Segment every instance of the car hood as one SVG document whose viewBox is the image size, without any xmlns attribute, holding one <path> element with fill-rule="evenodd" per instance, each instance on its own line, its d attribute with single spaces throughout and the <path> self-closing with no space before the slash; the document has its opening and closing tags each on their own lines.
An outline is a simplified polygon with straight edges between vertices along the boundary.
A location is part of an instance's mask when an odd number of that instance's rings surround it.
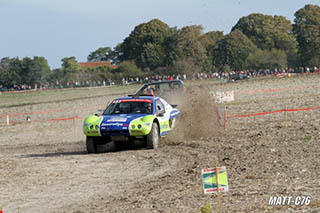
<svg viewBox="0 0 320 213">
<path fill-rule="evenodd" d="M 131 122 L 139 118 L 149 115 L 150 114 L 120 114 L 118 115 L 104 115 L 102 116 L 103 118 L 100 125 L 100 131 L 103 136 L 106 132 L 115 131 L 128 131 L 129 133 L 129 126 Z"/>
<path fill-rule="evenodd" d="M 144 117 L 145 116 L 149 114 L 121 114 L 117 115 L 113 114 L 114 115 L 102 115 L 103 119 L 101 123 L 101 126 L 103 126 L 103 124 L 111 124 L 115 125 L 119 123 L 120 124 L 125 125 L 123 124 L 128 124 L 128 126 L 130 122 L 138 118 Z"/>
</svg>

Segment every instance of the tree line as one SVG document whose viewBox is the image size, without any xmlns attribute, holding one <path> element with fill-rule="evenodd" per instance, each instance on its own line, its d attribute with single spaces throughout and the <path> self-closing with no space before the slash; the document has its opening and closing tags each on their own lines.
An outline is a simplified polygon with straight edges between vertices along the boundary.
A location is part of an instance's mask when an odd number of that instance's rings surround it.
<svg viewBox="0 0 320 213">
<path fill-rule="evenodd" d="M 283 69 L 287 67 L 320 67 L 320 6 L 309 4 L 295 12 L 294 24 L 282 16 L 274 16 L 256 13 L 240 18 L 232 28 L 231 32 L 225 35 L 220 31 L 212 31 L 204 33 L 201 25 L 186 26 L 179 29 L 175 27 L 170 27 L 159 19 L 154 19 L 136 26 L 123 42 L 114 47 L 102 47 L 90 53 L 87 58 L 89 62 L 100 61 L 110 61 L 116 68 L 104 66 L 91 68 L 85 67 L 80 67 L 75 57 L 67 57 L 62 59 L 62 66 L 58 69 L 50 70 L 47 61 L 44 57 L 24 58 L 3 58 L 0 62 L 0 85 L 10 88 L 16 85 L 29 85 L 54 84 L 65 85 L 69 82 L 119 80 L 123 78 L 148 76 L 153 75 L 168 75 L 185 74 L 189 76 L 198 73 L 224 72 L 234 70 Z"/>
</svg>

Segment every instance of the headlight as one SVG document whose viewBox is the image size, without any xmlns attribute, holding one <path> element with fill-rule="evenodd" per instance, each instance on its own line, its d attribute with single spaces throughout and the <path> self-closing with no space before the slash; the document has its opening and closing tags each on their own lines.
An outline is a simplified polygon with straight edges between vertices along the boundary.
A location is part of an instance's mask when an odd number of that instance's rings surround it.
<svg viewBox="0 0 320 213">
<path fill-rule="evenodd" d="M 132 125 L 133 130 L 135 127 L 135 125 Z"/>
<path fill-rule="evenodd" d="M 138 128 L 141 129 L 142 127 L 141 123 L 140 125 L 139 123 Z"/>
<path fill-rule="evenodd" d="M 95 129 L 98 129 L 100 127 L 97 125 L 96 124 Z"/>
</svg>

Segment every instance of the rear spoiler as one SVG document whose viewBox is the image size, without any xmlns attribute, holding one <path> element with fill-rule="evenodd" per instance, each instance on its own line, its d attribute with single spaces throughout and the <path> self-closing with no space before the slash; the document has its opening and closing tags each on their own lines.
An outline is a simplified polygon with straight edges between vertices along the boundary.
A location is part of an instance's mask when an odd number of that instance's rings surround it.
<svg viewBox="0 0 320 213">
<path fill-rule="evenodd" d="M 147 96 L 153 97 L 153 95 L 151 94 L 135 94 L 131 95 L 128 95 L 128 97 L 134 97 Z"/>
</svg>

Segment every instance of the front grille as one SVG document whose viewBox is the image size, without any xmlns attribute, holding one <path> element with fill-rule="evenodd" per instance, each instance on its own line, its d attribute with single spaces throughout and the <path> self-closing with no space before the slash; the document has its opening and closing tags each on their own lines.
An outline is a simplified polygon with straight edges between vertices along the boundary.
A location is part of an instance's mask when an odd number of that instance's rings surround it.
<svg viewBox="0 0 320 213">
<path fill-rule="evenodd" d="M 128 130 L 104 130 L 106 131 L 101 131 L 101 134 L 104 136 L 128 136 L 130 135 Z"/>
</svg>

